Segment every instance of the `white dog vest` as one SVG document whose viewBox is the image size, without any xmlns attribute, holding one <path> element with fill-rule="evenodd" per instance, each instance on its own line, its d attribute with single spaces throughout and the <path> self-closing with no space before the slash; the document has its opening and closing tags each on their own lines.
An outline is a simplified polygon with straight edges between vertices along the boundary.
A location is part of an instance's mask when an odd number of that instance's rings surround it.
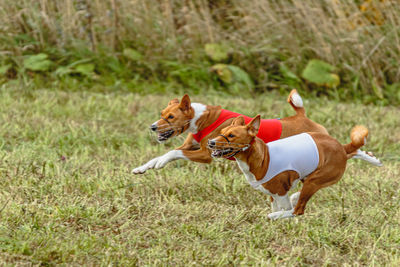
<svg viewBox="0 0 400 267">
<path fill-rule="evenodd" d="M 267 172 L 264 178 L 250 184 L 255 188 L 262 184 L 266 183 L 280 173 L 286 171 L 296 171 L 299 175 L 300 179 L 304 179 L 308 175 L 316 169 L 319 163 L 319 156 L 318 149 L 315 142 L 311 136 L 305 132 L 297 135 L 271 142 L 266 144 L 269 151 L 269 164 Z"/>
</svg>

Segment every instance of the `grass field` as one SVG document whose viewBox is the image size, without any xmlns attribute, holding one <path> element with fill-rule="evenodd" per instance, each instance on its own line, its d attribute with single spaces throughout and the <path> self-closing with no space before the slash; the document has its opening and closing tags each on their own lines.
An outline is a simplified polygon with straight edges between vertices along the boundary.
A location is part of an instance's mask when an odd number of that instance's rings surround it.
<svg viewBox="0 0 400 267">
<path fill-rule="evenodd" d="M 350 129 L 357 123 L 365 124 L 370 130 L 370 138 L 365 150 L 373 150 L 384 161 L 384 167 L 379 168 L 357 160 L 351 160 L 343 179 L 337 184 L 319 192 L 311 199 L 304 216 L 289 220 L 270 221 L 266 216 L 270 211 L 269 198 L 249 186 L 233 161 L 216 161 L 209 165 L 180 161 L 171 163 L 161 170 L 151 170 L 143 175 L 131 175 L 130 170 L 167 151 L 183 140 L 178 138 L 162 146 L 152 141 L 147 130 L 149 124 L 156 120 L 160 109 L 174 96 L 142 96 L 124 93 L 63 92 L 48 89 L 29 91 L 16 86 L 2 86 L 0 95 L 0 262 L 15 265 L 33 264 L 52 265 L 63 263 L 78 265 L 196 265 L 262 265 L 271 264 L 292 266 L 315 265 L 337 266 L 350 265 L 400 266 L 400 213 L 399 209 L 400 163 L 398 154 L 400 147 L 400 108 L 343 104 L 322 99 L 305 100 L 309 117 L 327 127 L 330 133 L 343 143 L 348 142 Z M 283 95 L 272 94 L 263 95 L 254 100 L 215 94 L 194 97 L 195 101 L 223 106 L 252 116 L 259 113 L 266 118 L 282 117 L 293 114 Z"/>
</svg>

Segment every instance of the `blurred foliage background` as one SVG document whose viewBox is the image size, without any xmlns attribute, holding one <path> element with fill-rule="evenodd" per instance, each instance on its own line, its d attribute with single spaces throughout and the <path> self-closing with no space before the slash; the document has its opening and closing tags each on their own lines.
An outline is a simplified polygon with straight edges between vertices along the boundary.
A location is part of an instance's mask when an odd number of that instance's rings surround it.
<svg viewBox="0 0 400 267">
<path fill-rule="evenodd" d="M 60 88 L 66 90 L 123 90 L 142 93 L 180 92 L 203 93 L 209 90 L 224 91 L 233 94 L 255 94 L 271 90 L 287 91 L 294 86 L 309 95 L 325 95 L 340 100 L 387 105 L 400 103 L 400 6 L 397 0 L 255 0 L 249 1 L 231 0 L 74 0 L 2 0 L 0 6 L 0 83 L 22 83 L 27 88 Z"/>
</svg>

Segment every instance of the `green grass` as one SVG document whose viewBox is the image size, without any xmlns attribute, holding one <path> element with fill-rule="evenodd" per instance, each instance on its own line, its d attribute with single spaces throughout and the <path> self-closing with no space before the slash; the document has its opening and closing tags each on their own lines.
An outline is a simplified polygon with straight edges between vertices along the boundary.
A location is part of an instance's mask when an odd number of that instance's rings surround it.
<svg viewBox="0 0 400 267">
<path fill-rule="evenodd" d="M 365 124 L 371 132 L 366 149 L 373 151 L 382 158 L 385 165 L 382 169 L 354 159 L 350 161 L 345 175 L 339 183 L 317 193 L 309 202 L 305 215 L 291 220 L 270 221 L 266 216 L 270 211 L 269 198 L 249 186 L 233 161 L 216 161 L 209 165 L 178 161 L 169 164 L 163 169 L 136 176 L 130 174 L 130 170 L 167 151 L 183 140 L 179 138 L 165 145 L 158 145 L 148 136 L 147 128 L 157 117 L 160 107 L 164 107 L 172 95 L 159 96 L 155 95 L 143 96 L 127 93 L 67 92 L 43 89 L 34 91 L 12 86 L 2 86 L 0 93 L 0 262 L 16 265 L 29 263 L 47 265 L 63 263 L 78 265 L 204 265 L 271 264 L 292 266 L 313 265 L 389 265 L 396 266 L 400 265 L 399 159 L 400 139 L 399 128 L 400 120 L 398 108 L 342 104 L 322 99 L 305 100 L 309 117 L 325 125 L 332 135 L 343 143 L 348 142 L 350 129 L 357 123 Z M 293 114 L 284 97 L 276 94 L 265 94 L 255 100 L 210 93 L 210 95 L 193 97 L 199 102 L 215 104 L 251 115 L 262 114 L 265 118 L 282 117 Z"/>
</svg>

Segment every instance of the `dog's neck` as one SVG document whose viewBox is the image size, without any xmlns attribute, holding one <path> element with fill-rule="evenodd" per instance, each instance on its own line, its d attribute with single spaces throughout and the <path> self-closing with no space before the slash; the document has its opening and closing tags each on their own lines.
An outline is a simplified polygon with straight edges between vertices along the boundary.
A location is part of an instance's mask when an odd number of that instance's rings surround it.
<svg viewBox="0 0 400 267">
<path fill-rule="evenodd" d="M 191 106 L 193 110 L 193 117 L 190 122 L 190 127 L 189 125 L 188 131 L 194 134 L 198 133 L 197 132 L 202 130 L 213 123 L 219 116 L 221 112 L 221 107 L 219 106 L 214 106 L 206 105 L 198 103 L 192 103 Z"/>
<path fill-rule="evenodd" d="M 256 180 L 261 180 L 266 174 L 268 170 L 269 162 L 269 153 L 268 148 L 264 142 L 260 138 L 256 137 L 254 141 L 248 149 L 237 154 L 235 158 L 247 164 L 251 173 L 255 176 Z"/>
</svg>

